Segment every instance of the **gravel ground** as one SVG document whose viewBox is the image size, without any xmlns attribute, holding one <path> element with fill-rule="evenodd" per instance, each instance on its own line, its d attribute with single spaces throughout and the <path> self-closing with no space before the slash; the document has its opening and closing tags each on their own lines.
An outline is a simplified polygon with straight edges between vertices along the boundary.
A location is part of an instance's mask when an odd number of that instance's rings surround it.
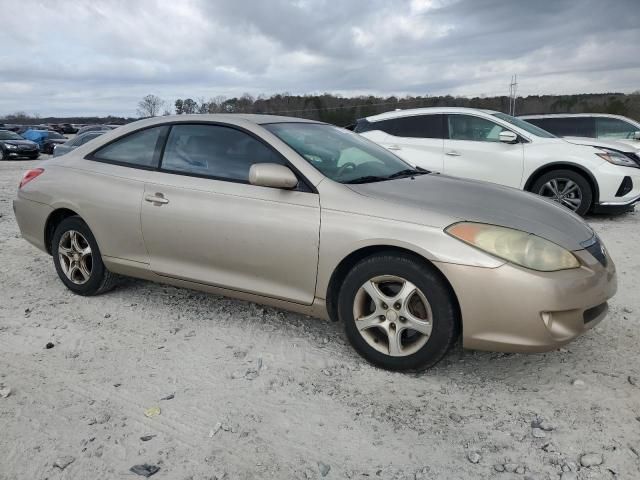
<svg viewBox="0 0 640 480">
<path fill-rule="evenodd" d="M 618 265 L 620 285 L 608 318 L 595 329 L 559 351 L 534 355 L 513 355 L 465 351 L 458 346 L 433 370 L 416 376 L 377 370 L 360 359 L 345 341 L 340 325 L 249 303 L 136 280 L 126 280 L 109 294 L 92 298 L 75 297 L 58 281 L 50 258 L 21 239 L 10 204 L 22 171 L 36 162 L 7 162 L 0 164 L 0 275 L 2 291 L 0 306 L 0 479 L 138 478 L 129 468 L 145 464 L 160 467 L 153 479 L 353 478 L 388 479 L 640 479 L 640 295 L 639 214 L 590 218 Z"/>
</svg>

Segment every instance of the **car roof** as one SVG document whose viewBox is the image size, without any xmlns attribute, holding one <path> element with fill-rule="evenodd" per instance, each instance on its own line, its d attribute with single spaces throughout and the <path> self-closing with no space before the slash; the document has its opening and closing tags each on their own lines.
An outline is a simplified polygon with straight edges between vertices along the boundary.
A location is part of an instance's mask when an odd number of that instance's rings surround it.
<svg viewBox="0 0 640 480">
<path fill-rule="evenodd" d="M 242 122 L 248 122 L 256 124 L 263 124 L 289 122 L 302 123 L 323 123 L 323 122 L 295 117 L 291 117 L 265 114 L 231 113 L 222 113 L 220 114 L 193 114 L 173 115 L 149 118 L 145 120 L 156 120 L 152 123 L 161 123 L 177 121 L 183 122 L 188 121 L 213 122 L 233 123 Z"/>
<path fill-rule="evenodd" d="M 621 115 L 601 113 L 555 113 L 553 114 L 546 114 L 524 115 L 520 115 L 519 118 L 527 119 L 546 118 L 560 118 L 583 117 L 596 117 L 619 118 L 623 119 L 627 118 Z"/>
<path fill-rule="evenodd" d="M 136 121 L 120 127 L 111 131 L 120 136 L 137 130 L 143 128 L 171 123 L 222 123 L 242 127 L 249 127 L 249 125 L 264 125 L 274 123 L 296 123 L 325 124 L 323 122 L 294 117 L 260 114 L 226 114 L 194 114 L 172 115 L 152 117 Z"/>
<path fill-rule="evenodd" d="M 492 110 L 460 107 L 422 107 L 424 108 L 404 109 L 400 109 L 366 117 L 366 120 L 373 122 L 389 119 L 409 116 L 429 114 L 448 113 L 463 113 L 474 114 L 481 113 L 490 115 L 498 112 Z"/>
</svg>

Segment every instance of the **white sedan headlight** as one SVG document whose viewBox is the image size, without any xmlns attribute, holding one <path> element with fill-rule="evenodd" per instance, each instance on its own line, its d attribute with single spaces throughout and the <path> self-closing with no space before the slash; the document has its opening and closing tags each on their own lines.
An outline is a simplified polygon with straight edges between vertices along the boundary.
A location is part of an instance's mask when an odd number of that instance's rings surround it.
<svg viewBox="0 0 640 480">
<path fill-rule="evenodd" d="M 580 267 L 580 262 L 570 251 L 552 242 L 532 234 L 518 230 L 487 224 L 468 222 L 462 222 L 451 225 L 445 229 L 446 233 L 466 243 L 495 256 L 518 265 L 534 270 L 549 272 Z"/>
</svg>

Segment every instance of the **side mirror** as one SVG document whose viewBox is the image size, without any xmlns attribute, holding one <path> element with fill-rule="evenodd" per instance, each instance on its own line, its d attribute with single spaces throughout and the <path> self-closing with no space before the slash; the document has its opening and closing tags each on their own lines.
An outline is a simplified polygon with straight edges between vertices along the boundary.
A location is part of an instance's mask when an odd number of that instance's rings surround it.
<svg viewBox="0 0 640 480">
<path fill-rule="evenodd" d="M 505 143 L 512 144 L 517 142 L 518 137 L 514 132 L 507 130 L 505 130 L 499 133 L 499 141 L 503 143 Z"/>
<path fill-rule="evenodd" d="M 640 140 L 640 131 L 635 131 L 633 134 L 633 139 L 638 140 Z"/>
<path fill-rule="evenodd" d="M 279 164 L 271 163 L 259 163 L 251 165 L 249 173 L 249 182 L 253 185 L 260 186 L 283 189 L 292 189 L 297 186 L 298 180 L 295 174 L 287 167 Z"/>
</svg>

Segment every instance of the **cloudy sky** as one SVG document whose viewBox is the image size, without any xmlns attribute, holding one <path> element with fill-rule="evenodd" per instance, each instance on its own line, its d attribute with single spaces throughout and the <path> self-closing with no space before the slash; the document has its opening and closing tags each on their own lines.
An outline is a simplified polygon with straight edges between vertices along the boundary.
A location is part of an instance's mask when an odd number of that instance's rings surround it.
<svg viewBox="0 0 640 480">
<path fill-rule="evenodd" d="M 151 92 L 172 103 L 178 97 L 207 98 L 222 95 L 331 92 L 346 95 L 360 94 L 507 95 L 511 74 L 518 74 L 519 92 L 524 95 L 615 91 L 628 92 L 640 90 L 640 9 L 637 0 L 537 0 L 533 1 L 495 0 L 178 0 L 0 0 L 0 115 L 20 110 L 41 115 L 135 115 L 137 100 Z"/>
</svg>

